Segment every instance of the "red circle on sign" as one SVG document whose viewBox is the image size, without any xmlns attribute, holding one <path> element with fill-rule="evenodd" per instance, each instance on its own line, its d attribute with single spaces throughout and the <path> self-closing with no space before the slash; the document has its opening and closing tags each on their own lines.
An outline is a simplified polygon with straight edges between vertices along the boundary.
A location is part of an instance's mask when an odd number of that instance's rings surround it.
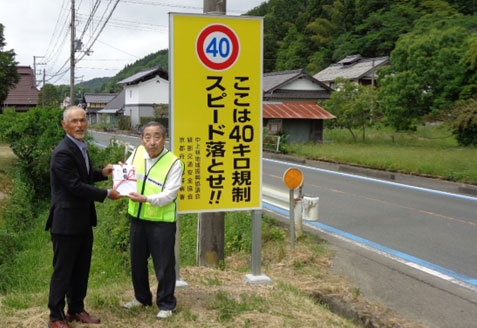
<svg viewBox="0 0 477 328">
<path fill-rule="evenodd" d="M 224 25 L 214 24 L 215 25 L 210 25 L 205 28 L 200 32 L 196 42 L 196 51 L 199 58 L 202 63 L 207 67 L 213 70 L 224 70 L 230 67 L 234 64 L 238 57 L 239 53 L 239 42 L 237 37 L 233 30 Z M 231 44 L 231 51 L 227 58 L 223 61 L 216 61 L 212 60 L 208 57 L 207 52 L 204 48 L 209 37 L 221 33 L 227 37 Z"/>
</svg>

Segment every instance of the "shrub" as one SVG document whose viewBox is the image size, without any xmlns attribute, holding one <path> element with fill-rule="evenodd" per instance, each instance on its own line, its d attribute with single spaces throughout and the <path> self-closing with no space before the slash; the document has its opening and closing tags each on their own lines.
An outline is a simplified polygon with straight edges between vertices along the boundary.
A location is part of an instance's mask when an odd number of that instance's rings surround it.
<svg viewBox="0 0 477 328">
<path fill-rule="evenodd" d="M 464 104 L 459 106 L 454 109 L 454 113 L 457 113 L 457 117 L 454 122 L 453 127 L 453 132 L 460 146 L 477 146 L 477 100 L 470 100 Z"/>
<path fill-rule="evenodd" d="M 18 233 L 26 231 L 30 228 L 36 212 L 37 206 L 36 207 L 33 200 L 34 194 L 33 189 L 27 176 L 23 172 L 21 168 L 17 168 L 14 173 L 12 194 L 7 200 L 2 208 L 2 216 L 4 220 L 7 233 Z"/>
<path fill-rule="evenodd" d="M 13 260 L 17 250 L 19 247 L 18 243 L 18 239 L 15 234 L 7 232 L 0 232 L 0 246 L 1 244 L 0 251 L 0 292 L 3 293 L 7 290 L 7 272 L 10 265 Z"/>
<path fill-rule="evenodd" d="M 64 136 L 64 131 L 60 124 L 62 117 L 62 110 L 58 108 L 41 108 L 35 107 L 24 113 L 18 113 L 9 110 L 4 113 L 0 125 L 0 133 L 3 139 L 8 143 L 15 154 L 18 158 L 18 164 L 24 172 L 33 186 L 36 195 L 40 198 L 48 197 L 49 193 L 49 166 L 52 152 L 57 144 Z"/>
</svg>

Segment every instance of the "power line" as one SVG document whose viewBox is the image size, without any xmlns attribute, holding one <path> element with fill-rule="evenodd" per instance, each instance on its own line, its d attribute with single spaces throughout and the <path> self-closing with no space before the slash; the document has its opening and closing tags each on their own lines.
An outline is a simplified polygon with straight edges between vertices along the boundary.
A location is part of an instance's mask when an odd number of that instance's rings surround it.
<svg viewBox="0 0 477 328">
<path fill-rule="evenodd" d="M 108 22 L 115 10 L 120 0 L 116 0 L 116 1 L 113 7 L 109 13 L 103 24 L 98 32 L 94 38 L 91 42 L 87 47 L 87 49 L 76 61 L 77 64 L 90 50 L 102 32 L 106 26 Z M 104 13 L 103 16 L 104 18 Z"/>
<path fill-rule="evenodd" d="M 92 22 L 94 16 L 96 12 L 99 7 L 101 1 L 100 0 L 96 0 L 96 1 L 94 4 L 90 14 L 83 29 L 83 31 L 80 37 L 79 36 L 80 41 L 83 37 L 88 28 Z"/>
</svg>

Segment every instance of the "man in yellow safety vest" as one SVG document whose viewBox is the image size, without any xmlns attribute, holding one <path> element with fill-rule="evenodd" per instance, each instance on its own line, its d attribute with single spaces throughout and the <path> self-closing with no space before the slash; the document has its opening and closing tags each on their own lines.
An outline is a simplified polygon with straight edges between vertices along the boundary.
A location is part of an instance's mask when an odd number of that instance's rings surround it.
<svg viewBox="0 0 477 328">
<path fill-rule="evenodd" d="M 137 192 L 129 193 L 128 215 L 131 219 L 130 226 L 130 252 L 132 279 L 135 298 L 122 306 L 127 309 L 139 306 L 152 306 L 152 295 L 150 288 L 148 274 L 148 257 L 152 257 L 158 285 L 156 296 L 156 303 L 159 309 L 156 319 L 163 319 L 171 316 L 176 307 L 177 301 L 174 294 L 176 281 L 174 249 L 175 245 L 176 225 L 177 195 L 182 183 L 183 163 L 171 152 L 165 148 L 166 134 L 165 126 L 157 122 L 150 122 L 144 125 L 141 135 L 141 145 L 135 149 L 125 164 L 134 165 L 137 183 Z"/>
</svg>

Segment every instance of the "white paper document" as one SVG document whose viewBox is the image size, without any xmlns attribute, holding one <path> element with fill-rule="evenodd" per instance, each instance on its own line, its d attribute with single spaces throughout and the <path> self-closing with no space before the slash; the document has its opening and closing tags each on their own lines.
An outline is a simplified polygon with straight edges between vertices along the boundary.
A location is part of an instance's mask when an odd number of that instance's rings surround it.
<svg viewBox="0 0 477 328">
<path fill-rule="evenodd" d="M 113 189 L 118 191 L 122 195 L 127 196 L 131 192 L 137 192 L 137 185 L 135 172 L 135 168 L 133 165 L 129 165 L 123 164 L 125 165 L 113 165 Z"/>
</svg>

